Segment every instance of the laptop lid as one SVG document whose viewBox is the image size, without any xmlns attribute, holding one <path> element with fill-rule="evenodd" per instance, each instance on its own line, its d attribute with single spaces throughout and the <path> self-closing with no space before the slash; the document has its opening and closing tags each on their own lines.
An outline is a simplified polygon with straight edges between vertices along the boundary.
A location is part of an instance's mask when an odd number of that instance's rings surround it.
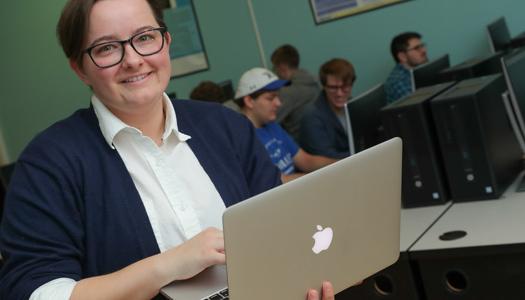
<svg viewBox="0 0 525 300">
<path fill-rule="evenodd" d="M 272 299 L 276 297 L 283 299 L 304 299 L 308 288 L 319 288 L 322 281 L 329 280 L 333 283 L 336 294 L 395 262 L 399 256 L 401 193 L 401 139 L 395 138 L 244 201 L 228 208 L 223 215 L 228 282 L 230 298 L 234 300 L 251 299 Z M 184 282 L 177 282 L 162 289 L 162 293 L 174 299 L 190 299 L 177 292 L 176 286 L 182 286 Z M 188 282 L 196 288 L 195 283 Z"/>
</svg>

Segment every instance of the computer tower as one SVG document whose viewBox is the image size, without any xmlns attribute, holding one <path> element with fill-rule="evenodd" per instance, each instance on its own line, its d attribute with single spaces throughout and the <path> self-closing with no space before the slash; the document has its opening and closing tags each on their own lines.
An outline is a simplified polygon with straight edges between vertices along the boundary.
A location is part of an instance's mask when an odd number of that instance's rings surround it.
<svg viewBox="0 0 525 300">
<path fill-rule="evenodd" d="M 466 201 L 498 198 L 509 184 L 516 178 L 521 169 L 522 152 L 507 115 L 501 94 L 507 89 L 502 75 L 491 75 L 462 81 L 431 101 L 432 112 L 436 126 L 440 149 L 443 156 L 452 200 L 457 201 Z"/>
<path fill-rule="evenodd" d="M 403 141 L 403 158 L 402 201 L 403 207 L 413 207 L 434 205 L 446 202 L 448 198 L 446 179 L 444 175 L 442 161 L 438 149 L 437 140 L 430 110 L 430 100 L 451 87 L 455 83 L 443 83 L 418 89 L 413 93 L 383 108 L 380 114 L 388 138 L 399 136 Z"/>
<path fill-rule="evenodd" d="M 501 62 L 501 58 L 505 52 L 496 52 L 498 53 L 491 54 L 487 56 L 478 57 L 471 59 L 465 61 L 461 63 L 446 69 L 440 72 L 440 75 L 443 81 L 459 81 L 467 79 L 500 73 L 502 72 Z"/>
</svg>

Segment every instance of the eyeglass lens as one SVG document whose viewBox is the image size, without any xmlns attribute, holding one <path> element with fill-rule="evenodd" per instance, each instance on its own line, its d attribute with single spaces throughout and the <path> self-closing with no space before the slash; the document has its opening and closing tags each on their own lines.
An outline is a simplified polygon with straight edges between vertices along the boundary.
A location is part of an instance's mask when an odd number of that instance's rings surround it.
<svg viewBox="0 0 525 300">
<path fill-rule="evenodd" d="M 409 48 L 405 51 L 417 50 L 420 50 L 424 48 L 426 48 L 426 44 L 424 43 L 420 44 L 419 44 L 411 48 Z"/>
<path fill-rule="evenodd" d="M 348 92 L 350 90 L 351 86 L 349 85 L 338 86 L 334 85 L 326 85 L 325 87 L 328 91 L 333 92 L 338 92 L 336 91 L 340 90 L 344 92 Z"/>
</svg>

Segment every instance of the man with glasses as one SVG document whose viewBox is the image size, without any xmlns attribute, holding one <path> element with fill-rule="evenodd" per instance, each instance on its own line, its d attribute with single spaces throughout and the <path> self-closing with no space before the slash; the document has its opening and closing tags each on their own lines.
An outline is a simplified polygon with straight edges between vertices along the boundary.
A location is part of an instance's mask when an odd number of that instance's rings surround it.
<svg viewBox="0 0 525 300">
<path fill-rule="evenodd" d="M 387 99 L 387 103 L 392 103 L 411 93 L 412 91 L 412 81 L 409 70 L 428 61 L 426 46 L 421 40 L 422 36 L 418 33 L 414 32 L 405 32 L 394 37 L 391 43 L 391 53 L 396 63 L 396 65 L 388 77 L 385 83 L 385 90 Z"/>
<path fill-rule="evenodd" d="M 343 158 L 349 155 L 349 149 L 344 109 L 346 103 L 351 96 L 352 88 L 356 78 L 355 72 L 351 63 L 344 59 L 336 58 L 327 62 L 321 66 L 319 73 L 320 80 L 323 86 L 323 90 L 314 104 L 309 107 L 303 116 L 301 124 L 300 135 L 300 144 L 304 150 L 310 153 L 338 159 Z"/>
</svg>

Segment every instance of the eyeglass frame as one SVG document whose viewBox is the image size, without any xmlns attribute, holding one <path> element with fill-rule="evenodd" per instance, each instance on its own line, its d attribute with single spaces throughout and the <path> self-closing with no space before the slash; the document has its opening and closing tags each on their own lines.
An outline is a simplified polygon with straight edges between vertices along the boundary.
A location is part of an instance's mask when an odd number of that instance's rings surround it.
<svg viewBox="0 0 525 300">
<path fill-rule="evenodd" d="M 345 85 L 324 85 L 324 89 L 329 92 L 335 93 L 340 90 L 344 93 L 348 93 L 351 89 L 353 84 L 349 84 Z"/>
<path fill-rule="evenodd" d="M 406 52 L 410 51 L 415 50 L 417 51 L 422 50 L 422 49 L 427 47 L 427 44 L 426 43 L 423 43 L 419 44 L 410 48 L 405 49 L 404 52 Z"/>
<path fill-rule="evenodd" d="M 125 49 L 124 45 L 128 42 L 136 53 L 144 57 L 153 55 L 159 53 L 163 49 L 165 42 L 165 34 L 168 30 L 167 27 L 156 27 L 158 28 L 153 28 L 142 31 L 133 35 L 129 38 L 125 40 L 119 40 L 103 42 L 89 47 L 81 51 L 86 55 L 87 53 L 93 63 L 99 68 L 108 68 L 112 67 L 121 63 L 124 57 L 125 53 Z M 106 66 L 101 66 L 96 63 L 92 55 L 92 50 L 95 48 L 105 44 L 110 44 L 112 43 L 118 43 L 122 46 L 121 49 L 121 58 L 116 63 Z M 162 36 L 162 43 L 160 49 L 152 53 L 147 54 L 143 54 L 138 51 L 133 44 L 132 40 L 138 36 L 151 31 L 159 31 Z"/>
</svg>

